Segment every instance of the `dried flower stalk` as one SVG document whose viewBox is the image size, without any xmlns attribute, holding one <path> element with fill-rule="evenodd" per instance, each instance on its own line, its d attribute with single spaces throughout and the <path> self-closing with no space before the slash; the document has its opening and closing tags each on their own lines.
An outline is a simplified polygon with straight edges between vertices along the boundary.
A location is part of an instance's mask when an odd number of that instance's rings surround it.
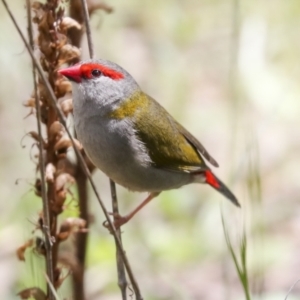
<svg viewBox="0 0 300 300">
<path fill-rule="evenodd" d="M 70 139 L 81 164 L 105 215 L 108 224 L 114 237 L 130 279 L 134 286 L 134 276 L 125 253 L 122 248 L 120 240 L 110 219 L 107 211 L 98 193 L 82 155 L 77 147 L 76 143 L 67 126 L 62 112 L 57 101 L 57 97 L 61 97 L 70 90 L 70 87 L 59 78 L 55 81 L 50 75 L 55 76 L 55 67 L 47 65 L 45 57 L 41 56 L 41 66 L 38 62 L 18 25 L 5 0 L 2 1 L 5 7 L 25 45 L 32 59 L 40 77 L 38 86 L 38 90 L 43 96 L 41 99 L 41 121 L 47 125 L 47 138 L 39 138 L 39 142 L 46 140 L 43 144 L 46 154 L 46 163 L 50 163 L 49 172 L 56 174 L 51 174 L 47 183 L 47 195 L 53 198 L 49 202 L 51 210 L 54 200 L 59 199 L 59 203 L 63 208 L 63 203 L 61 199 L 61 195 L 54 194 L 68 189 L 54 189 L 56 182 L 55 178 L 60 170 L 67 172 L 67 168 L 64 170 L 61 166 L 65 166 L 66 155 L 64 147 L 62 153 L 48 150 L 49 145 L 54 145 L 49 135 L 51 124 L 55 124 L 57 116 L 64 127 L 67 134 Z M 61 18 L 63 14 L 63 8 L 58 6 L 59 0 L 55 1 L 48 1 L 44 4 L 37 2 L 34 3 L 38 18 L 42 17 L 41 9 L 50 12 L 49 17 L 44 24 L 50 19 L 58 21 L 48 28 L 52 28 L 49 32 L 54 40 L 61 42 L 53 45 L 59 53 L 59 49 L 65 44 L 59 35 L 64 29 L 56 30 L 61 23 Z M 59 260 L 57 256 L 59 243 L 57 238 L 56 229 L 57 225 L 56 221 L 58 216 L 56 208 L 54 211 L 50 211 L 51 215 L 50 224 L 51 236 L 49 237 L 54 243 L 52 249 L 53 259 L 54 278 L 53 283 L 48 281 L 48 276 L 46 276 L 50 289 L 55 296 L 55 288 L 59 287 L 65 277 L 61 276 L 61 268 L 56 265 Z M 35 250 L 43 256 L 47 250 L 44 240 L 36 237 Z M 58 56 L 53 55 L 48 48 L 48 52 L 42 53 L 52 56 L 58 68 L 61 63 L 63 55 L 59 55 L 59 59 L 55 60 Z M 41 196 L 41 179 L 36 179 L 36 194 Z M 44 215 L 40 213 L 37 229 L 43 228 Z M 41 68 L 48 71 L 49 79 L 48 81 Z M 138 290 L 135 297 L 140 300 L 142 298 Z M 66 60 L 71 59 L 73 55 L 69 55 Z M 25 290 L 20 292 L 21 295 L 26 294 Z M 47 299 L 53 298 L 50 292 L 50 297 L 46 296 Z M 29 290 L 35 291 L 37 288 L 30 288 Z M 47 51 L 45 45 L 42 45 L 44 50 Z M 37 23 L 41 20 L 35 19 Z M 50 123 L 49 119 L 54 121 Z"/>
<path fill-rule="evenodd" d="M 46 299 L 54 299 L 51 287 L 57 289 L 65 279 L 61 272 L 62 268 L 59 265 L 59 244 L 75 232 L 83 232 L 86 222 L 79 218 L 75 220 L 65 220 L 58 231 L 57 216 L 64 211 L 64 203 L 68 195 L 69 187 L 75 181 L 72 175 L 74 171 L 70 169 L 70 164 L 66 164 L 67 152 L 72 145 L 71 140 L 65 136 L 65 130 L 63 125 L 59 123 L 56 110 L 51 104 L 48 91 L 41 79 L 37 83 L 34 66 L 33 68 L 35 91 L 31 98 L 26 102 L 26 106 L 30 107 L 32 113 L 36 111 L 38 123 L 38 134 L 30 131 L 30 136 L 39 144 L 39 159 L 38 168 L 41 174 L 41 179 L 36 180 L 37 187 L 36 191 L 41 190 L 37 195 L 42 195 L 44 212 L 40 214 L 38 228 L 44 231 L 44 241 L 38 237 L 33 246 L 33 238 L 19 248 L 17 254 L 20 259 L 25 259 L 24 253 L 27 248 L 32 246 L 36 252 L 46 257 L 47 275 L 49 281 Z M 40 51 L 40 63 L 57 98 L 63 97 L 71 91 L 70 83 L 56 73 L 59 68 L 63 64 L 79 59 L 80 53 L 78 48 L 67 43 L 67 32 L 71 27 L 81 28 L 80 24 L 70 18 L 64 16 L 64 9 L 60 0 L 49 0 L 45 3 L 35 2 L 31 5 L 34 12 L 32 20 L 36 25 L 38 33 L 37 44 Z M 20 291 L 21 298 L 35 296 L 36 291 L 41 292 L 36 287 Z M 69 100 L 59 103 L 66 117 L 73 110 Z M 32 34 L 31 13 L 29 13 L 28 27 L 31 45 L 34 50 Z M 41 137 L 41 122 L 46 126 L 46 138 Z M 28 11 L 31 12 L 29 0 L 27 0 Z M 81 144 L 75 140 L 76 145 L 80 150 Z"/>
</svg>

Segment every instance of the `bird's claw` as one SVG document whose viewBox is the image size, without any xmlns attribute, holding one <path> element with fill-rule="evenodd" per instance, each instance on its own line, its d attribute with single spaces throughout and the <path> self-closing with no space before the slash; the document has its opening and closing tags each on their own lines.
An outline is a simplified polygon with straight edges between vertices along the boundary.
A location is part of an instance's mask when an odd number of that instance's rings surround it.
<svg viewBox="0 0 300 300">
<path fill-rule="evenodd" d="M 117 230 L 128 221 L 128 218 L 126 216 L 124 217 L 119 214 L 120 213 L 115 213 L 109 212 L 108 214 L 112 216 L 113 216 L 113 222 L 112 222 L 114 226 L 115 230 Z M 106 220 L 105 220 L 102 225 L 110 231 L 111 234 L 112 230 L 108 221 Z"/>
</svg>

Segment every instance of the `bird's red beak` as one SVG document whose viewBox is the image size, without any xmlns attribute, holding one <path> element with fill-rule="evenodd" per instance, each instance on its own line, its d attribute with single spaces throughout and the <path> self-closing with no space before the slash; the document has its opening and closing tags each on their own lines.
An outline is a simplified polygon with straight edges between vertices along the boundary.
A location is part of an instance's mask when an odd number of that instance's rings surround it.
<svg viewBox="0 0 300 300">
<path fill-rule="evenodd" d="M 71 66 L 71 67 L 59 70 L 58 73 L 66 77 L 70 80 L 75 82 L 80 83 L 82 79 L 81 75 L 81 71 L 80 69 L 81 65 L 77 64 L 78 65 Z"/>
</svg>

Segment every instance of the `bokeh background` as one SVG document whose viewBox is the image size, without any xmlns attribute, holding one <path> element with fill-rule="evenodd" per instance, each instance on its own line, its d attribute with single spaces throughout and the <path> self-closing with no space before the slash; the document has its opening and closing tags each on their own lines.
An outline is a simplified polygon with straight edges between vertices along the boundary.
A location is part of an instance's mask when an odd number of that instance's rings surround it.
<svg viewBox="0 0 300 300">
<path fill-rule="evenodd" d="M 300 79 L 300 6 L 297 0 L 200 0 L 176 1 L 130 0 L 124 1 L 106 0 L 114 9 L 113 14 L 97 13 L 91 18 L 96 56 L 115 61 L 131 73 L 145 91 L 156 99 L 203 143 L 221 165 L 215 171 L 233 190 L 242 204 L 242 209 L 237 209 L 209 187 L 197 185 L 163 193 L 123 228 L 124 245 L 145 299 L 199 299 L 222 300 L 244 299 L 243 291 L 224 237 L 221 216 L 222 211 L 235 251 L 240 251 L 239 243 L 245 230 L 247 238 L 247 266 L 252 299 L 285 299 L 289 289 L 300 277 L 299 234 L 300 216 L 300 161 L 299 157 Z M 18 299 L 16 293 L 23 288 L 44 284 L 39 254 L 26 253 L 26 263 L 18 261 L 14 251 L 32 235 L 33 225 L 41 208 L 41 200 L 34 195 L 33 186 L 36 174 L 31 140 L 25 134 L 36 128 L 35 117 L 26 115 L 30 111 L 21 104 L 29 98 L 32 91 L 31 64 L 26 50 L 1 4 L 0 9 L 0 255 L 0 299 Z M 90 233 L 87 262 L 86 281 L 88 299 L 121 299 L 116 282 L 115 252 L 113 239 L 102 226 L 104 218 L 95 198 L 91 196 L 90 207 L 94 220 Z M 124 214 L 137 205 L 145 196 L 118 187 L 121 210 Z M 110 207 L 109 180 L 99 171 L 93 175 L 106 206 Z M 14 0 L 9 3 L 19 24 L 26 30 L 26 14 L 24 1 Z M 70 299 L 70 283 L 67 279 L 60 291 L 61 299 Z M 300 287 L 296 285 L 287 299 L 299 299 Z M 88 58 L 86 43 L 82 43 L 83 57 Z M 66 212 L 64 216 L 76 214 L 76 207 Z"/>
</svg>

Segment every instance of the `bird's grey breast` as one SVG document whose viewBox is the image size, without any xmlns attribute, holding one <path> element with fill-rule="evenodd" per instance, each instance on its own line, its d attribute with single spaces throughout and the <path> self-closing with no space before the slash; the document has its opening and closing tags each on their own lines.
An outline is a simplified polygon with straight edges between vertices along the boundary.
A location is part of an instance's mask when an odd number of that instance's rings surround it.
<svg viewBox="0 0 300 300">
<path fill-rule="evenodd" d="M 79 139 L 88 155 L 94 164 L 111 178 L 116 179 L 116 175 L 120 176 L 124 175 L 137 165 L 148 165 L 150 162 L 150 158 L 142 142 L 139 141 L 137 137 L 131 120 L 127 118 L 120 120 L 110 118 L 102 114 L 89 115 L 83 119 L 82 113 L 79 117 L 74 110 L 74 118 L 75 128 Z"/>
</svg>

